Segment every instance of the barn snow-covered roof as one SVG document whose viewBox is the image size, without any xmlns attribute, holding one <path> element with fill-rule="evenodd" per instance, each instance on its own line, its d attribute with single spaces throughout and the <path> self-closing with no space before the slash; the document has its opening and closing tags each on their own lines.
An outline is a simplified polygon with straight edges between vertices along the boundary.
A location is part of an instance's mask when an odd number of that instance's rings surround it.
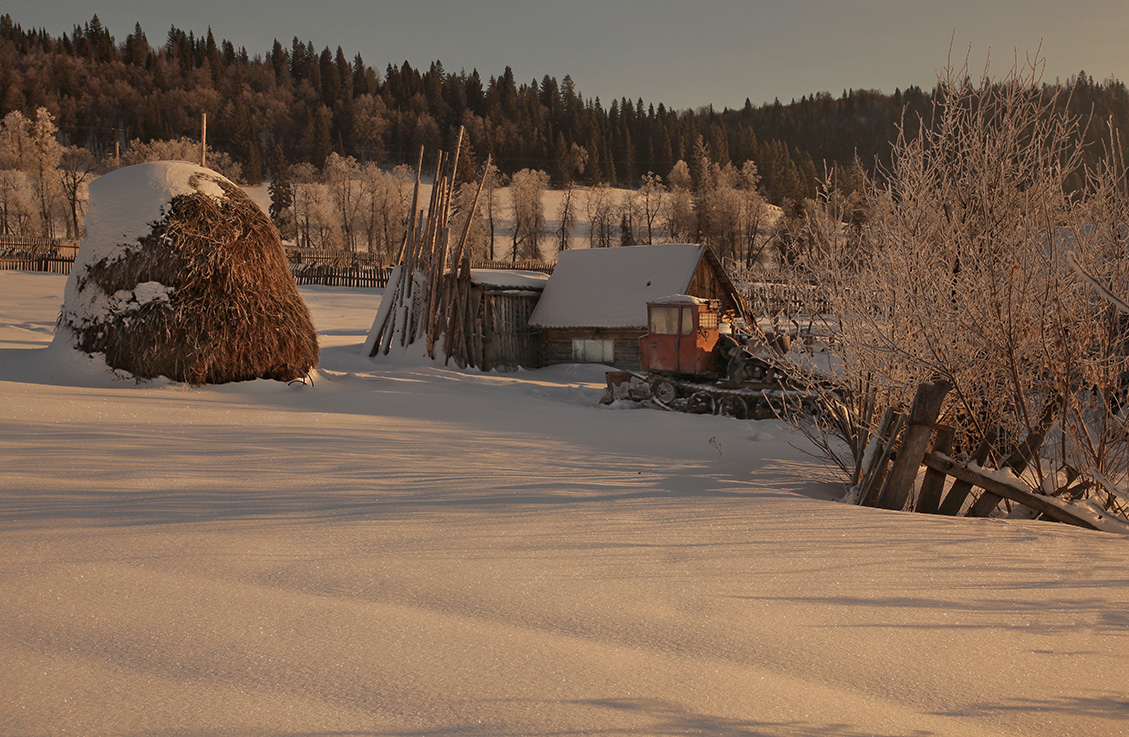
<svg viewBox="0 0 1129 737">
<path fill-rule="evenodd" d="M 646 302 L 686 291 L 702 256 L 703 246 L 690 244 L 666 245 L 567 250 L 560 253 L 556 266 L 530 319 L 530 326 L 546 328 L 601 327 L 606 328 L 645 328 L 647 323 Z"/>
<path fill-rule="evenodd" d="M 497 269 L 471 269 L 471 276 L 472 282 L 477 285 L 500 289 L 509 289 L 540 290 L 544 288 L 549 276 L 543 272 Z"/>
</svg>

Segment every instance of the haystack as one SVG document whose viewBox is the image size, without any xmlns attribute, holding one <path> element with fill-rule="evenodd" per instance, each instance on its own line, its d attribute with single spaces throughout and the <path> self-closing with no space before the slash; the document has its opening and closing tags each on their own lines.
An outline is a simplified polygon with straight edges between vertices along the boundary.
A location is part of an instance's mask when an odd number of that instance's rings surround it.
<svg viewBox="0 0 1129 737">
<path fill-rule="evenodd" d="M 145 378 L 161 376 L 192 384 L 213 384 L 262 378 L 287 381 L 304 376 L 317 365 L 319 353 L 312 318 L 293 281 L 277 232 L 263 212 L 242 190 L 218 173 L 186 162 L 156 162 L 126 167 L 92 181 L 86 234 L 68 281 L 56 339 L 69 340 L 77 350 L 102 355 L 109 366 Z"/>
</svg>

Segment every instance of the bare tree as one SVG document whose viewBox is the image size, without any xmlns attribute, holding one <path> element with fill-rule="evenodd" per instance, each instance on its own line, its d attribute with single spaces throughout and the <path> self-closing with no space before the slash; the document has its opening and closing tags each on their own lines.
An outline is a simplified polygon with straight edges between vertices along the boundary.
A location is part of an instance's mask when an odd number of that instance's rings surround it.
<svg viewBox="0 0 1129 737">
<path fill-rule="evenodd" d="M 615 208 L 610 186 L 604 182 L 593 186 L 587 191 L 586 210 L 589 223 L 589 245 L 593 248 L 602 247 L 610 247 L 612 243 L 615 224 L 614 219 Z"/>
<path fill-rule="evenodd" d="M 88 182 L 94 177 L 97 163 L 91 153 L 83 147 L 71 146 L 63 150 L 60 159 L 60 179 L 69 210 L 69 215 L 67 232 L 69 238 L 80 238 L 82 234 L 80 225 L 85 206 L 88 199 L 86 192 Z"/>
<path fill-rule="evenodd" d="M 498 190 L 506 185 L 506 176 L 499 171 L 495 165 L 491 163 L 484 177 L 482 198 L 487 227 L 487 258 L 494 261 L 496 257 L 495 249 L 497 222 L 499 218 Z"/>
</svg>

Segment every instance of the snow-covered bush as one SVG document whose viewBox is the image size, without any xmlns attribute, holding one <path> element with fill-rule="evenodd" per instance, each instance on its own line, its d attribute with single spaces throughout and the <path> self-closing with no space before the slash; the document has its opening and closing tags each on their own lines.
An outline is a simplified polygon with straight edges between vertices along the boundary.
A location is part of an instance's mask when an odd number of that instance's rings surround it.
<svg viewBox="0 0 1129 737">
<path fill-rule="evenodd" d="M 1053 494 L 1086 499 L 1123 518 L 1129 503 L 1124 490 L 1129 471 L 1124 415 L 1129 361 L 1125 321 L 1071 267 L 1075 261 L 1123 294 L 1129 292 L 1125 229 L 1129 216 L 1123 167 L 1111 159 L 1095 170 L 1082 167 L 1082 121 L 1063 112 L 1063 101 L 1039 83 L 1039 62 L 1017 65 L 998 83 L 985 74 L 975 83 L 964 69 L 949 69 L 941 80 L 931 120 L 923 121 L 918 135 L 902 134 L 896 143 L 891 169 L 865 190 L 866 218 L 851 218 L 832 191 L 807 213 L 795 258 L 796 273 L 815 283 L 832 308 L 833 357 L 823 362 L 859 413 L 876 394 L 880 405 L 907 406 L 919 382 L 942 376 L 954 385 L 942 420 L 958 428 L 956 454 L 965 458 L 985 439 L 991 446 L 990 463 L 1021 469 L 1033 488 L 1047 492 L 1045 481 L 1063 471 L 1070 487 L 1050 489 Z"/>
</svg>

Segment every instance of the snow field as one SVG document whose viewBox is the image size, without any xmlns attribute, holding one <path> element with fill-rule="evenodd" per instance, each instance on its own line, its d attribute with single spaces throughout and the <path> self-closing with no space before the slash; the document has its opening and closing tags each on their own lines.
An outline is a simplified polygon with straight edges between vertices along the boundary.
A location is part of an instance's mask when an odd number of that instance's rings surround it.
<svg viewBox="0 0 1129 737">
<path fill-rule="evenodd" d="M 831 501 L 840 491 L 820 465 L 792 446 L 803 441 L 778 424 L 597 405 L 604 378 L 598 367 L 570 366 L 509 374 L 464 372 L 408 356 L 373 362 L 357 353 L 379 304 L 380 291 L 303 287 L 322 340 L 322 364 L 311 386 L 263 381 L 201 388 L 112 377 L 90 360 L 50 345 L 65 277 L 0 271 L 0 735 L 296 734 L 639 735 L 1114 735 L 1129 732 L 1129 553 L 1124 538 L 1043 523 L 935 518 L 845 506 Z"/>
</svg>

